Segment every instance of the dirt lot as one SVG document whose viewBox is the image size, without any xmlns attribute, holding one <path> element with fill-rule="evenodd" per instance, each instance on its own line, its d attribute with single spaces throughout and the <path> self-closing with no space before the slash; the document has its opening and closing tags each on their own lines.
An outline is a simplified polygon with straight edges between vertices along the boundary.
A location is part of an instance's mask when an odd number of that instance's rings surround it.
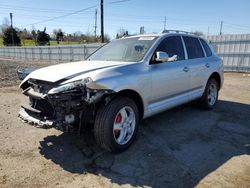
<svg viewBox="0 0 250 188">
<path fill-rule="evenodd" d="M 28 66 L 23 64 L 0 61 L 1 70 L 0 75 L 0 98 L 0 187 L 121 187 L 194 187 L 250 187 L 250 77 L 239 73 L 225 73 L 225 83 L 220 95 L 218 104 L 213 111 L 200 111 L 195 104 L 188 104 L 168 111 L 147 119 L 140 123 L 141 130 L 137 140 L 130 149 L 121 154 L 116 155 L 105 152 L 97 147 L 91 134 L 84 134 L 80 136 L 63 133 L 53 129 L 45 130 L 35 128 L 21 122 L 17 117 L 20 105 L 25 99 L 17 88 L 18 81 L 15 74 L 17 67 Z"/>
</svg>

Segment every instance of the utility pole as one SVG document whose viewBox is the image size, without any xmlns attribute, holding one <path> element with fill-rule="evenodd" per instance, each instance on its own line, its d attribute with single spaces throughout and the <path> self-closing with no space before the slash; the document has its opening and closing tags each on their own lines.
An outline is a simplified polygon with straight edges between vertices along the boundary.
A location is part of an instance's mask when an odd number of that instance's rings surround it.
<svg viewBox="0 0 250 188">
<path fill-rule="evenodd" d="M 164 30 L 166 30 L 166 15 L 164 18 Z"/>
<path fill-rule="evenodd" d="M 210 28 L 208 25 L 207 36 L 209 36 Z"/>
<path fill-rule="evenodd" d="M 221 21 L 220 28 L 220 35 L 222 35 L 223 22 L 224 21 Z"/>
<path fill-rule="evenodd" d="M 14 46 L 14 34 L 13 27 L 13 23 L 12 19 L 13 17 L 12 13 L 10 13 L 11 27 L 12 43 L 12 46 Z"/>
<path fill-rule="evenodd" d="M 103 0 L 101 0 L 100 4 L 101 12 L 100 10 L 101 14 L 100 12 L 101 16 L 101 42 L 104 43 L 104 22 L 103 13 L 104 15 L 103 10 Z"/>
<path fill-rule="evenodd" d="M 97 29 L 97 8 L 95 11 L 95 22 L 94 31 L 95 37 L 96 39 Z"/>
</svg>

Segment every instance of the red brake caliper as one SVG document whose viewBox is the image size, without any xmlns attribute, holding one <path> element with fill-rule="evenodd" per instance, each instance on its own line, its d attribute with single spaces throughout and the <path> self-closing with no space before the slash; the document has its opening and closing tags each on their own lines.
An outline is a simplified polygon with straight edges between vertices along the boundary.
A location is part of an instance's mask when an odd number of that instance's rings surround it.
<svg viewBox="0 0 250 188">
<path fill-rule="evenodd" d="M 122 121 L 122 117 L 120 113 L 116 116 L 115 121 L 115 123 L 120 123 Z M 118 138 L 120 134 L 120 130 L 119 129 L 115 129 L 114 132 L 116 138 Z"/>
</svg>

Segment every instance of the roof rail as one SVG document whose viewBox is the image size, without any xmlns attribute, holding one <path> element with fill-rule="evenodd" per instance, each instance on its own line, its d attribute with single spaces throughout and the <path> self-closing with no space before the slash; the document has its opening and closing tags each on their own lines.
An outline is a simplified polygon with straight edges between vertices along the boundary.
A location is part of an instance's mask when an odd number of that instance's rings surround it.
<svg viewBox="0 0 250 188">
<path fill-rule="evenodd" d="M 190 34 L 190 32 L 178 30 L 164 30 L 161 32 L 159 33 L 181 33 Z"/>
</svg>

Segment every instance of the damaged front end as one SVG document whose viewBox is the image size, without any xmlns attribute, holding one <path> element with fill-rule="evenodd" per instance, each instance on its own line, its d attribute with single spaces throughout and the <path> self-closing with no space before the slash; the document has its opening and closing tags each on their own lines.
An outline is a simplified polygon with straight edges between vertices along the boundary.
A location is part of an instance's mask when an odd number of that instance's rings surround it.
<svg viewBox="0 0 250 188">
<path fill-rule="evenodd" d="M 63 131 L 66 131 L 78 129 L 79 132 L 82 127 L 88 123 L 94 122 L 95 113 L 97 109 L 101 103 L 108 103 L 111 98 L 115 92 L 112 90 L 108 89 L 93 82 L 90 77 L 86 79 L 60 85 L 57 83 L 48 82 L 34 79 L 30 79 L 21 85 L 21 87 L 23 90 L 23 94 L 29 97 L 29 103 L 22 105 L 19 114 L 19 116 L 23 121 L 28 123 L 37 127 L 45 128 L 49 128 L 54 127 Z"/>
</svg>

